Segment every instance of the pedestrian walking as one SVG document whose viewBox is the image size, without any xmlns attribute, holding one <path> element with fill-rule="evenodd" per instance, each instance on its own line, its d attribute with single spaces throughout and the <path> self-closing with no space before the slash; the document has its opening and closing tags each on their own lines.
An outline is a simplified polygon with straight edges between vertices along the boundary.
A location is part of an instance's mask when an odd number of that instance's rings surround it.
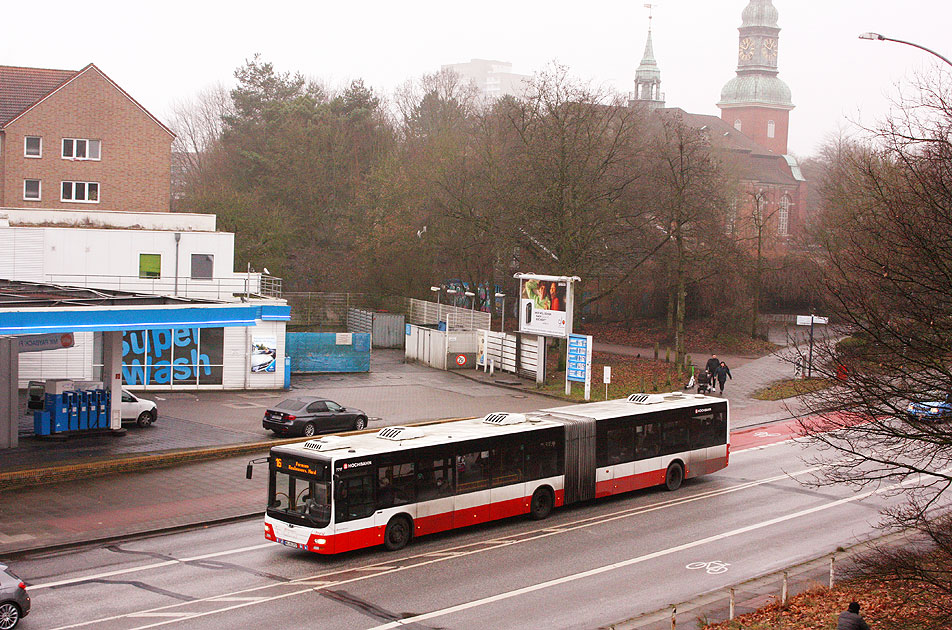
<svg viewBox="0 0 952 630">
<path fill-rule="evenodd" d="M 847 611 L 843 612 L 839 615 L 836 630 L 870 630 L 870 627 L 859 613 L 860 607 L 859 602 L 851 602 L 848 607 Z"/>
<path fill-rule="evenodd" d="M 720 364 L 716 354 L 712 354 L 705 364 L 705 369 L 712 379 L 715 377 L 718 368 Z"/>
<path fill-rule="evenodd" d="M 725 362 L 721 361 L 716 369 L 715 375 L 718 383 L 720 395 L 723 395 L 724 388 L 727 378 L 733 379 L 728 367 Z"/>
</svg>

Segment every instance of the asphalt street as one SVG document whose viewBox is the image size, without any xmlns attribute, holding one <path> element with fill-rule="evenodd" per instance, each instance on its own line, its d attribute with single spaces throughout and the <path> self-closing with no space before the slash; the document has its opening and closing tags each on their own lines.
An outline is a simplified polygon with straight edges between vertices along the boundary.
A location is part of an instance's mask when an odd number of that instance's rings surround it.
<svg viewBox="0 0 952 630">
<path fill-rule="evenodd" d="M 689 482 L 675 494 L 654 489 L 558 510 L 543 523 L 517 518 L 417 540 L 397 554 L 373 549 L 328 558 L 290 550 L 263 540 L 260 521 L 255 520 L 63 552 L 33 555 L 19 563 L 16 570 L 30 583 L 36 612 L 24 622 L 24 628 L 125 630 L 164 627 L 198 629 L 232 627 L 387 629 L 401 627 L 470 629 L 499 628 L 596 628 L 695 597 L 873 536 L 879 510 L 892 499 L 879 494 L 858 495 L 844 488 L 811 488 L 799 483 L 809 475 L 801 447 L 778 432 L 772 437 L 753 437 L 734 453 L 729 469 Z"/>
</svg>

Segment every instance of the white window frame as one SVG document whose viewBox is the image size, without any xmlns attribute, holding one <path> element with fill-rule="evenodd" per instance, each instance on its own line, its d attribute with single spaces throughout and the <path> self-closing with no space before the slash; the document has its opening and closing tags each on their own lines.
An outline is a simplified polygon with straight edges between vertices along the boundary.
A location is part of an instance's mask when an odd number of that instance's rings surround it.
<svg viewBox="0 0 952 630">
<path fill-rule="evenodd" d="M 25 178 L 23 185 L 23 201 L 42 201 L 42 180 L 38 179 L 29 178 Z M 37 197 L 28 197 L 26 187 L 28 182 L 32 181 L 36 181 L 38 185 L 38 193 Z"/>
<path fill-rule="evenodd" d="M 734 126 L 735 130 L 742 132 L 742 123 L 740 119 L 735 119 L 733 126 Z"/>
<path fill-rule="evenodd" d="M 767 137 L 773 139 L 771 138 L 775 138 L 776 128 L 775 121 L 771 120 L 767 120 Z"/>
<path fill-rule="evenodd" d="M 76 161 L 101 161 L 101 140 L 97 139 L 79 138 L 64 137 L 61 141 L 61 158 L 65 160 Z M 86 147 L 86 157 L 75 157 L 77 142 L 84 142 Z M 90 152 L 89 149 L 91 143 L 97 143 L 99 156 L 94 158 L 89 156 Z M 65 145 L 68 140 L 72 143 L 72 151 L 73 155 L 66 155 Z"/>
<path fill-rule="evenodd" d="M 43 146 L 42 137 L 40 136 L 29 135 L 24 137 L 24 157 L 33 159 L 37 159 L 42 158 Z M 34 138 L 39 141 L 39 152 L 35 155 L 28 153 L 28 140 L 32 139 Z"/>
<path fill-rule="evenodd" d="M 60 186 L 61 202 L 74 203 L 78 203 L 99 204 L 101 197 L 101 186 L 99 182 L 84 181 L 62 180 Z M 75 199 L 76 185 L 79 184 L 83 185 L 87 199 Z M 88 189 L 90 184 L 95 184 L 97 188 L 97 198 L 94 200 L 88 200 Z M 64 198 L 63 193 L 63 185 L 68 183 L 72 185 L 72 197 L 74 198 L 68 199 Z"/>
</svg>

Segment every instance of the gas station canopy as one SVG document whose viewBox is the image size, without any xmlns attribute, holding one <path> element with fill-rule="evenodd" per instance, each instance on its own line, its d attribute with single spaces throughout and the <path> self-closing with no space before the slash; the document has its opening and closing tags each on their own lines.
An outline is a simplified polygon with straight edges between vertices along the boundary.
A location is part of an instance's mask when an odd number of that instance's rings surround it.
<svg viewBox="0 0 952 630">
<path fill-rule="evenodd" d="M 0 335 L 16 335 L 89 331 L 117 331 L 174 328 L 200 328 L 244 326 L 254 326 L 256 320 L 290 321 L 290 307 L 286 305 L 238 303 L 224 303 L 207 300 L 35 283 L 0 279 Z"/>
</svg>

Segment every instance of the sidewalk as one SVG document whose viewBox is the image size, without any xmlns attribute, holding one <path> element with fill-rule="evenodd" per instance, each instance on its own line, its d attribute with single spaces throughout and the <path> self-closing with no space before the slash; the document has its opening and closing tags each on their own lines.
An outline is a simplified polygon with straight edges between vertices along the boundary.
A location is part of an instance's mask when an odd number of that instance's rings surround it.
<svg viewBox="0 0 952 630">
<path fill-rule="evenodd" d="M 145 395 L 160 402 L 160 421 L 146 429 L 130 428 L 125 436 L 99 435 L 48 443 L 28 436 L 21 448 L 2 453 L 0 463 L 0 559 L 24 552 L 263 514 L 266 476 L 259 473 L 250 481 L 244 477 L 247 460 L 266 455 L 270 447 L 281 442 L 260 428 L 264 408 L 290 394 L 286 392 L 156 392 Z M 390 419 L 402 422 L 418 409 L 428 410 L 429 416 L 417 420 L 451 417 L 468 417 L 498 409 L 525 410 L 555 405 L 554 398 L 541 399 L 532 381 L 506 373 L 491 374 L 475 370 L 447 373 L 400 361 L 396 353 L 376 353 L 375 373 L 358 375 L 308 375 L 294 379 L 294 391 L 347 392 Z M 734 377 L 724 392 L 731 403 L 734 430 L 753 426 L 791 415 L 782 402 L 751 401 L 749 393 L 785 375 L 786 365 L 773 356 L 759 358 L 729 357 Z M 404 394 L 408 390 L 414 404 L 408 405 Z"/>
</svg>

